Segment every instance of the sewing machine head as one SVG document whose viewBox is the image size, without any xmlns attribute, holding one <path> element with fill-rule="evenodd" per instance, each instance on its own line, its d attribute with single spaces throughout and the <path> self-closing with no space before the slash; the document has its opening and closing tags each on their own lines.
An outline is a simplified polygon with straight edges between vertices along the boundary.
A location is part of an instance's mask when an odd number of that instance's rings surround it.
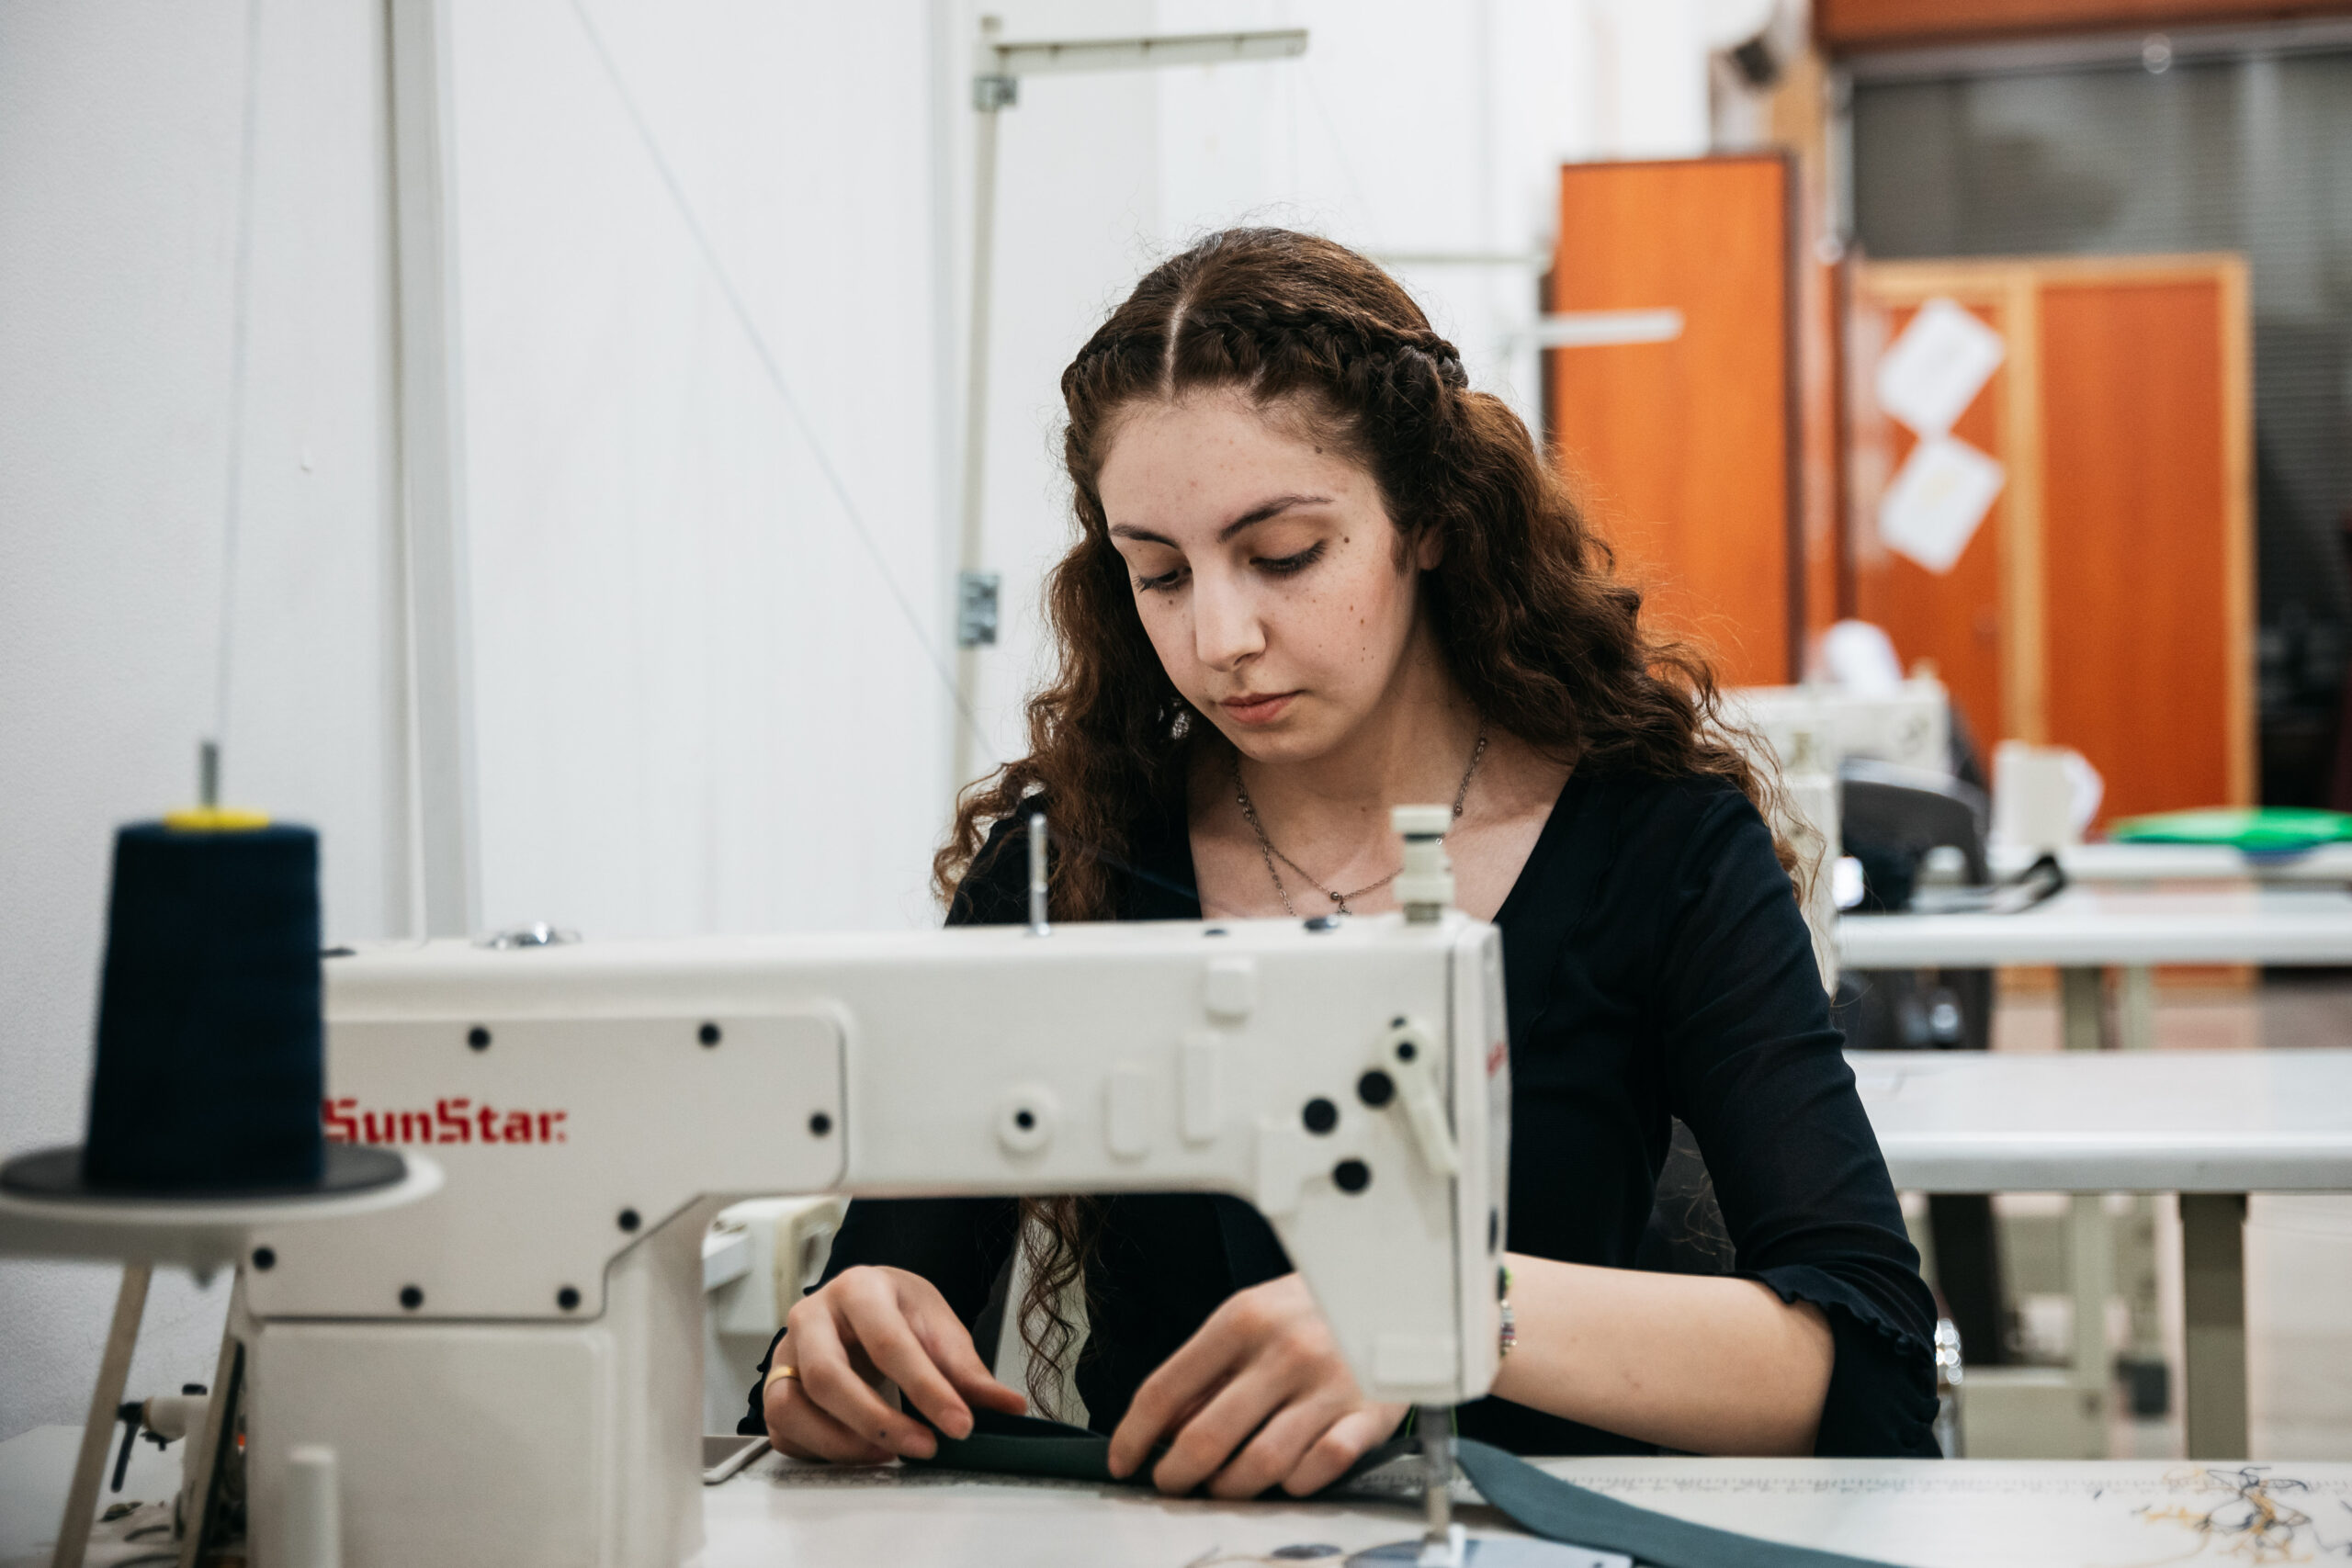
<svg viewBox="0 0 2352 1568">
<path fill-rule="evenodd" d="M 1930 676 L 1915 676 L 1890 692 L 1864 694 L 1820 685 L 1734 688 L 1723 694 L 1725 718 L 1762 738 L 1783 773 L 1836 775 L 1844 760 L 1859 758 L 1940 772 L 1950 769 L 1950 699 L 1941 682 Z"/>
<path fill-rule="evenodd" d="M 1498 937 L 1491 927 L 1425 905 L 1414 918 L 1106 925 L 566 945 L 502 952 L 452 942 L 376 949 L 328 961 L 329 1136 L 429 1149 L 447 1173 L 441 1192 L 406 1209 L 255 1239 L 232 1328 L 241 1337 L 257 1560 L 278 1560 L 271 1531 L 289 1448 L 324 1442 L 341 1454 L 347 1560 L 356 1567 L 435 1555 L 525 1562 L 680 1561 L 698 1539 L 700 1232 L 721 1201 L 749 1194 L 834 1191 L 866 1196 L 1196 1190 L 1235 1193 L 1264 1213 L 1310 1287 L 1368 1394 L 1444 1405 L 1484 1394 L 1495 1372 L 1509 1091 Z"/>
</svg>

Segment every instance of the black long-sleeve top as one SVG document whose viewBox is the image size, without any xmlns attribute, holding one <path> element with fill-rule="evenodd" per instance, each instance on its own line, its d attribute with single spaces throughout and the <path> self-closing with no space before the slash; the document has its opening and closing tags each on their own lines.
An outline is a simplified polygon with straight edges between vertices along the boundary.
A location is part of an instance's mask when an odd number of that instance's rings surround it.
<svg viewBox="0 0 2352 1568">
<path fill-rule="evenodd" d="M 1820 1456 L 1936 1457 L 1931 1340 L 1935 1309 L 1834 1028 L 1804 924 L 1762 818 L 1725 782 L 1578 770 L 1567 782 L 1496 920 L 1503 938 L 1512 1090 L 1508 1248 L 1534 1257 L 1615 1268 L 1634 1265 L 1676 1117 L 1688 1123 L 1702 1152 L 1735 1251 L 1735 1272 L 1822 1310 L 1833 1334 L 1836 1359 L 1815 1440 Z M 1101 1239 L 1088 1265 L 1091 1337 L 1075 1378 L 1094 1427 L 1113 1430 L 1138 1386 L 1230 1293 L 1290 1270 L 1272 1229 L 1247 1204 L 1228 1197 L 1170 1193 L 1102 1198 Z M 927 1277 L 968 1326 L 980 1315 L 1017 1235 L 1012 1199 L 857 1201 L 835 1240 L 825 1279 L 857 1264 L 892 1265 Z M 1135 830 L 1117 902 L 1123 919 L 1200 919 L 1188 830 L 1180 810 Z M 1523 1454 L 1656 1452 L 1655 1447 L 1491 1396 L 1462 1407 L 1459 1431 Z M 953 903 L 949 923 L 1012 923 L 1026 919 L 1024 828 L 1000 823 Z M 763 1432 L 761 1387 L 753 1384 L 744 1432 Z"/>
</svg>

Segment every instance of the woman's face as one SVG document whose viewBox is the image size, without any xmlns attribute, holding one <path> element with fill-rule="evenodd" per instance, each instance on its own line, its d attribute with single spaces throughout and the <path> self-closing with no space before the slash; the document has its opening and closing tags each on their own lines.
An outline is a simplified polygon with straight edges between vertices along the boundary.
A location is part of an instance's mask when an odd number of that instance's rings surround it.
<svg viewBox="0 0 2352 1568">
<path fill-rule="evenodd" d="M 1259 761 L 1302 761 L 1329 752 L 1380 705 L 1397 676 L 1417 624 L 1418 578 L 1435 559 L 1399 561 L 1398 537 L 1371 475 L 1350 458 L 1300 434 L 1307 422 L 1267 418 L 1240 390 L 1221 390 L 1138 405 L 1121 414 L 1097 481 L 1112 539 L 1127 567 L 1140 618 L 1174 686 L 1245 754 Z"/>
</svg>

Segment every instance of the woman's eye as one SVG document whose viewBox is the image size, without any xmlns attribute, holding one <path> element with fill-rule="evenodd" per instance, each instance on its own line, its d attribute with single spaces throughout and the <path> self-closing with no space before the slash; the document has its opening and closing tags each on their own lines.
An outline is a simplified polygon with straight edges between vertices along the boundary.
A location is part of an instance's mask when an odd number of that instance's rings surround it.
<svg viewBox="0 0 2352 1568">
<path fill-rule="evenodd" d="M 1261 558 L 1256 563 L 1260 569 L 1276 575 L 1289 575 L 1302 570 L 1315 562 L 1324 553 L 1325 543 L 1320 542 L 1291 556 L 1278 558 Z"/>
<path fill-rule="evenodd" d="M 1182 570 L 1180 566 L 1159 575 L 1151 577 L 1137 576 L 1135 581 L 1138 592 L 1166 592 L 1173 589 L 1178 583 L 1182 574 Z"/>
</svg>

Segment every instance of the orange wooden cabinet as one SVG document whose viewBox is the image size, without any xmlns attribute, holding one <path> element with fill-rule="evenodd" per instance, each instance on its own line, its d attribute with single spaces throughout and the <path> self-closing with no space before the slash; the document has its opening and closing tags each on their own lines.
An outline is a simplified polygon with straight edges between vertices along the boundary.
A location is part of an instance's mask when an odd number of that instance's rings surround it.
<svg viewBox="0 0 2352 1568">
<path fill-rule="evenodd" d="M 1853 614 L 1885 626 L 1904 659 L 1931 658 L 1983 742 L 2009 738 L 2080 749 L 2108 781 L 2102 818 L 2254 800 L 2250 409 L 2246 268 L 2238 257 L 2222 255 L 1879 263 L 1858 267 L 1853 283 L 1849 593 Z M 1875 361 L 1928 299 L 1951 299 L 2001 333 L 2007 356 L 1951 432 L 2006 465 L 2007 486 L 1949 573 L 1934 574 L 1885 547 L 1877 535 L 1878 504 L 1914 438 L 1876 408 Z"/>
<path fill-rule="evenodd" d="M 1815 32 L 1826 48 L 1840 51 L 2057 33 L 2250 23 L 2352 11 L 2343 0 L 1820 0 L 1814 9 Z"/>
<path fill-rule="evenodd" d="M 1676 310 L 1683 324 L 1672 340 L 1555 349 L 1547 355 L 1547 422 L 1555 451 L 1627 574 L 1645 588 L 1648 618 L 1709 647 L 1729 684 L 1776 684 L 1793 679 L 1804 610 L 1798 523 L 1790 163 L 1780 154 L 1566 166 L 1562 170 L 1560 237 L 1551 279 L 1550 306 L 1556 312 Z"/>
</svg>

